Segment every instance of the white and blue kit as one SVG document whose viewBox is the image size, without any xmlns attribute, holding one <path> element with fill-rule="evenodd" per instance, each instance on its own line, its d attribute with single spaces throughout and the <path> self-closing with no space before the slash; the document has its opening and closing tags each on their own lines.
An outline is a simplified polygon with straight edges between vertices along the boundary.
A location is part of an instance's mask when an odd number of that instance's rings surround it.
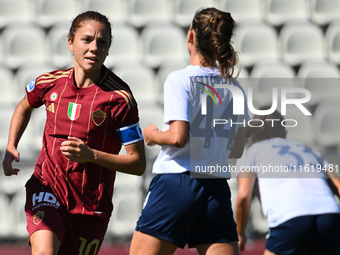
<svg viewBox="0 0 340 255">
<path fill-rule="evenodd" d="M 329 235 L 340 236 L 340 223 L 339 219 L 340 213 L 340 208 L 327 182 L 327 178 L 326 169 L 334 170 L 334 167 L 324 160 L 318 152 L 302 143 L 281 138 L 273 138 L 256 142 L 246 149 L 242 157 L 237 160 L 236 167 L 241 171 L 250 171 L 256 173 L 258 181 L 263 212 L 266 215 L 270 231 L 267 247 L 269 250 L 278 254 L 306 254 L 304 253 L 296 253 L 299 245 L 302 241 L 298 238 L 305 238 L 314 231 L 317 232 L 323 226 L 317 226 L 313 227 L 312 221 L 317 222 L 317 216 L 324 217 L 327 215 L 337 218 L 335 226 L 337 226 L 337 234 L 332 232 L 332 230 L 328 230 Z M 326 237 L 330 242 L 335 237 Z M 301 231 L 301 237 L 295 235 Z M 311 228 L 306 228 L 303 224 L 307 225 Z M 298 245 L 294 242 L 300 242 Z M 292 232 L 288 232 L 289 228 Z"/>
<path fill-rule="evenodd" d="M 178 120 L 185 121 L 190 123 L 190 138 L 188 143 L 182 148 L 166 145 L 162 146 L 161 151 L 153 166 L 153 173 L 157 174 L 164 173 L 179 173 L 201 169 L 192 166 L 228 166 L 228 158 L 237 132 L 239 127 L 243 127 L 249 120 L 247 109 L 246 100 L 244 100 L 244 104 L 245 114 L 233 115 L 233 96 L 230 90 L 226 88 L 216 88 L 216 85 L 227 84 L 236 87 L 244 94 L 243 90 L 239 83 L 234 79 L 225 79 L 221 77 L 219 69 L 191 65 L 186 68 L 170 74 L 164 84 L 164 130 L 169 129 L 170 121 Z M 213 176 L 225 178 L 230 178 L 230 172 L 216 172 L 207 173 Z M 202 113 L 202 99 L 207 97 L 206 112 L 205 116 Z M 224 125 L 217 125 L 213 127 L 214 123 L 214 119 L 222 119 L 227 123 Z M 206 92 L 208 90 L 216 98 L 216 106 Z M 212 87 L 217 92 L 217 96 L 211 89 Z"/>
<path fill-rule="evenodd" d="M 230 190 L 226 180 L 230 177 L 230 173 L 225 171 L 199 173 L 194 166 L 220 165 L 227 166 L 230 152 L 238 129 L 241 125 L 235 125 L 231 127 L 229 119 L 243 123 L 244 118 L 248 122 L 248 114 L 238 115 L 233 115 L 233 94 L 226 88 L 217 88 L 219 84 L 227 84 L 237 87 L 243 94 L 243 90 L 235 79 L 225 79 L 221 77 L 219 69 L 190 65 L 184 69 L 173 72 L 167 77 L 164 86 L 164 129 L 168 131 L 171 121 L 184 121 L 190 123 L 190 137 L 188 142 L 183 148 L 167 145 L 163 146 L 153 166 L 153 173 L 156 174 L 151 183 L 141 216 L 137 224 L 136 230 L 167 240 L 182 248 L 188 243 L 190 247 L 205 243 L 230 242 L 237 241 L 236 225 L 233 218 L 230 199 Z M 219 119 L 224 118 L 229 124 L 216 128 L 212 125 L 215 114 Z M 193 172 L 203 178 L 192 178 L 191 172 Z M 202 108 L 206 109 L 206 114 L 202 114 Z M 203 104 L 206 97 L 206 105 Z M 243 107 L 247 105 L 245 100 Z M 221 177 L 216 179 L 211 177 Z"/>
</svg>

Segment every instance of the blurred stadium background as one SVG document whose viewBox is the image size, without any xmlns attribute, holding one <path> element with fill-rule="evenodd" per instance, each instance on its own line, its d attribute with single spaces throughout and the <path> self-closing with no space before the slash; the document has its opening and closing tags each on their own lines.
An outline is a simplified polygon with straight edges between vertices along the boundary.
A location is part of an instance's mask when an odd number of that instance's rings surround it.
<svg viewBox="0 0 340 255">
<path fill-rule="evenodd" d="M 0 154 L 2 158 L 6 147 L 9 124 L 15 105 L 24 95 L 24 87 L 34 78 L 43 72 L 72 67 L 72 57 L 67 48 L 67 32 L 73 18 L 79 13 L 86 10 L 96 10 L 108 16 L 112 23 L 113 41 L 110 53 L 105 64 L 130 85 L 139 105 L 142 129 L 151 122 L 162 128 L 163 83 L 168 72 L 187 66 L 188 56 L 186 46 L 186 34 L 195 11 L 202 7 L 215 7 L 231 12 L 237 23 L 233 44 L 240 56 L 239 68 L 240 72 L 239 79 L 244 86 L 253 88 L 255 105 L 268 104 L 266 94 L 271 95 L 272 87 L 284 86 L 303 87 L 311 91 L 312 97 L 307 106 L 313 114 L 310 118 L 288 109 L 291 118 L 299 119 L 299 126 L 288 130 L 289 138 L 302 141 L 318 149 L 332 164 L 339 164 L 340 154 L 340 0 L 335 0 L 0 0 L 0 75 L 1 79 L 0 94 Z M 24 184 L 31 174 L 41 145 L 41 137 L 44 121 L 44 109 L 38 109 L 33 113 L 31 121 L 21 141 L 19 148 L 22 159 L 19 166 L 21 171 L 18 176 L 6 177 L 0 173 L 0 254 L 30 254 L 26 242 L 25 216 L 23 211 L 24 201 Z M 127 254 L 129 242 L 142 206 L 147 187 L 152 177 L 151 168 L 160 147 L 147 147 L 147 173 L 142 177 L 117 174 L 114 198 L 115 208 L 105 241 L 103 252 L 115 249 L 116 254 Z M 253 241 L 249 242 L 247 254 L 262 254 L 264 236 L 267 229 L 266 220 L 261 213 L 259 200 L 254 197 L 251 215 L 248 227 L 248 235 Z M 237 184 L 234 178 L 229 181 L 235 202 L 237 188 Z M 195 254 L 192 250 L 177 251 L 176 254 Z"/>
</svg>

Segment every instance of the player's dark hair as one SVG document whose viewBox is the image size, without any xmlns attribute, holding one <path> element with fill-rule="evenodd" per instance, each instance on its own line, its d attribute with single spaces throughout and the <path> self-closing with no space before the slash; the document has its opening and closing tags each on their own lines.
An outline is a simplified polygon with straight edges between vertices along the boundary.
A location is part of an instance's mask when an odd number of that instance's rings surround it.
<svg viewBox="0 0 340 255">
<path fill-rule="evenodd" d="M 224 12 L 214 8 L 208 8 L 197 11 L 193 19 L 191 29 L 195 31 L 197 44 L 196 46 L 198 51 L 203 57 L 204 65 L 209 66 L 216 66 L 217 62 L 221 71 L 221 75 L 226 78 L 230 78 L 234 72 L 234 67 L 238 61 L 238 57 L 231 43 L 231 39 L 236 23 L 229 12 Z"/>
<path fill-rule="evenodd" d="M 101 23 L 105 25 L 105 26 L 108 30 L 110 34 L 110 40 L 109 44 L 111 45 L 112 39 L 112 35 L 111 24 L 106 16 L 101 14 L 101 13 L 94 11 L 87 11 L 80 14 L 73 20 L 69 31 L 68 38 L 73 42 L 75 35 L 77 31 L 85 22 L 90 21 L 96 21 Z"/>
<path fill-rule="evenodd" d="M 263 126 L 247 126 L 245 130 L 246 138 L 248 143 L 251 144 L 267 139 L 276 138 L 276 137 L 285 138 L 286 136 L 286 130 L 284 126 L 280 123 L 284 120 L 283 116 L 276 110 L 274 112 L 268 115 L 254 115 L 253 119 L 256 120 L 262 120 L 263 122 Z M 259 110 L 264 110 L 270 108 L 268 107 L 263 107 Z"/>
</svg>

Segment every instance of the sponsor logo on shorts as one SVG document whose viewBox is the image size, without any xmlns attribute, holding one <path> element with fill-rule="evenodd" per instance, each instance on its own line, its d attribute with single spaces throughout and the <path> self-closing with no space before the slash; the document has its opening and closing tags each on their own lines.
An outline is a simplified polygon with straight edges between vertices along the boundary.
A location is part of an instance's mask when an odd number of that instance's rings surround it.
<svg viewBox="0 0 340 255">
<path fill-rule="evenodd" d="M 60 204 L 57 200 L 55 196 L 51 193 L 47 192 L 39 192 L 41 193 L 37 193 L 33 194 L 32 199 L 33 210 L 34 210 L 43 206 L 47 206 L 56 208 L 57 209 L 59 208 Z"/>
<path fill-rule="evenodd" d="M 44 211 L 39 211 L 34 215 L 33 219 L 33 223 L 36 225 L 41 224 L 39 223 L 43 220 L 45 213 Z"/>
</svg>

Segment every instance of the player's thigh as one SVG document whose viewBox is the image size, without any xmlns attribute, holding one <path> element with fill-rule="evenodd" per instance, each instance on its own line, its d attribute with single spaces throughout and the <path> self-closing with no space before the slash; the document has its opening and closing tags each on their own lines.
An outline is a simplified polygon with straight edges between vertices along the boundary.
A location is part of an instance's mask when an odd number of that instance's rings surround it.
<svg viewBox="0 0 340 255">
<path fill-rule="evenodd" d="M 276 253 L 274 253 L 266 249 L 267 250 L 265 250 L 263 255 L 276 255 Z"/>
<path fill-rule="evenodd" d="M 30 240 L 31 248 L 32 255 L 37 255 L 41 254 L 50 255 L 57 254 L 59 249 L 60 243 L 60 242 L 56 234 L 49 230 L 40 230 L 35 232 L 30 236 Z"/>
<path fill-rule="evenodd" d="M 196 248 L 200 255 L 237 255 L 239 254 L 238 243 L 236 242 L 232 242 L 230 243 L 224 243 L 204 244 L 200 244 L 196 246 Z"/>
<path fill-rule="evenodd" d="M 61 241 L 63 240 L 65 231 L 65 221 L 62 215 L 62 211 L 56 198 L 51 190 L 47 186 L 37 185 L 31 183 L 27 184 L 26 193 L 26 198 L 25 211 L 27 223 L 27 229 L 31 242 L 31 236 L 37 232 L 36 237 L 41 236 L 40 233 L 54 233 L 58 237 L 57 239 Z M 40 231 L 47 231 L 45 232 L 39 232 Z M 46 235 L 42 235 L 43 238 Z"/>
<path fill-rule="evenodd" d="M 139 231 L 135 231 L 135 232 L 132 239 L 130 249 L 130 255 L 146 255 L 144 254 L 153 255 L 170 255 L 174 253 L 177 248 L 177 246 L 168 241 L 143 233 Z"/>
</svg>

